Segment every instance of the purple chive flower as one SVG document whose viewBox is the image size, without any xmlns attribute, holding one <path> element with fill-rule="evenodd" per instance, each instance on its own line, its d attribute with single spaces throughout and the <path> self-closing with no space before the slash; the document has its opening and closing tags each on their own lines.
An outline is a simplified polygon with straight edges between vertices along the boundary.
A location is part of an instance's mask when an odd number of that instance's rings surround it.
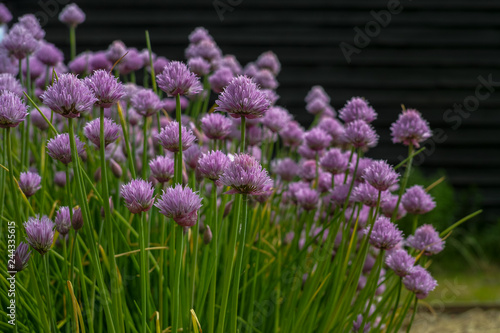
<svg viewBox="0 0 500 333">
<path fill-rule="evenodd" d="M 188 60 L 188 66 L 191 71 L 200 77 L 207 75 L 210 71 L 210 65 L 207 61 L 200 57 L 195 57 Z"/>
<path fill-rule="evenodd" d="M 97 99 L 96 106 L 106 108 L 110 107 L 119 100 L 125 95 L 125 91 L 122 84 L 112 75 L 108 72 L 104 70 L 100 69 L 95 71 L 90 77 L 85 78 L 84 82 L 90 89 L 94 94 Z"/>
<path fill-rule="evenodd" d="M 68 66 L 71 72 L 75 74 L 80 74 L 82 75 L 88 72 L 89 72 L 89 65 L 90 53 L 88 52 L 84 52 L 74 57 L 76 58 L 69 62 Z"/>
<path fill-rule="evenodd" d="M 152 207 L 154 200 L 154 188 L 151 183 L 141 179 L 133 179 L 128 183 L 121 186 L 120 195 L 124 198 L 126 207 L 128 208 L 131 213 L 136 214 L 148 211 Z"/>
<path fill-rule="evenodd" d="M 64 8 L 59 15 L 59 20 L 63 23 L 67 24 L 69 26 L 74 28 L 78 25 L 84 22 L 86 18 L 85 14 L 76 3 L 71 3 L 64 7 Z"/>
<path fill-rule="evenodd" d="M 304 187 L 297 191 L 294 195 L 297 201 L 297 202 L 304 210 L 309 211 L 314 209 L 317 207 L 319 200 L 319 194 L 316 190 L 306 187 Z"/>
<path fill-rule="evenodd" d="M 8 73 L 17 76 L 18 72 L 18 60 L 9 53 L 9 52 L 1 42 L 0 45 L 0 73 Z"/>
<path fill-rule="evenodd" d="M 292 181 L 294 177 L 298 175 L 299 171 L 299 167 L 295 161 L 294 161 L 290 158 L 283 158 L 285 159 L 274 160 L 272 165 L 272 169 L 274 173 L 278 175 L 283 181 Z"/>
<path fill-rule="evenodd" d="M 195 170 L 197 167 L 199 158 L 201 157 L 202 153 L 199 146 L 197 145 L 193 145 L 187 149 L 183 152 L 184 161 L 189 170 Z"/>
<path fill-rule="evenodd" d="M 84 134 L 99 150 L 100 146 L 100 119 L 98 118 L 87 123 L 84 128 Z M 111 143 L 117 140 L 119 136 L 120 132 L 120 126 L 118 125 L 112 120 L 108 118 L 104 118 L 104 142 L 106 147 Z"/>
<path fill-rule="evenodd" d="M 71 221 L 71 224 L 74 230 L 76 231 L 80 230 L 83 226 L 84 223 L 82 214 L 81 209 L 79 206 L 77 209 L 73 208 L 73 217 Z"/>
<path fill-rule="evenodd" d="M 38 110 L 34 109 L 32 109 L 30 113 L 30 117 L 32 122 L 38 129 L 43 130 L 47 130 L 49 127 L 48 123 L 47 123 Z M 51 116 L 51 112 L 50 109 L 44 106 L 40 106 L 39 108 L 48 120 L 50 121 Z"/>
<path fill-rule="evenodd" d="M 89 61 L 89 72 L 92 72 L 99 69 L 103 69 L 108 71 L 112 68 L 113 64 L 107 57 L 105 51 L 99 51 L 94 53 L 93 52 L 90 56 Z"/>
<path fill-rule="evenodd" d="M 195 44 L 191 43 L 185 51 L 185 56 L 189 59 L 195 57 L 201 57 L 211 63 L 218 59 L 222 57 L 222 52 L 215 42 L 211 39 L 205 39 Z"/>
<path fill-rule="evenodd" d="M 43 75 L 43 83 L 45 83 L 45 73 L 44 73 L 46 66 L 40 61 L 35 57 L 30 57 L 29 59 L 30 73 L 30 77 L 34 82 L 38 78 Z M 27 71 L 27 66 L 28 58 L 25 58 L 22 62 L 22 70 L 23 76 L 26 80 L 28 74 Z M 38 84 L 37 87 L 39 86 Z"/>
<path fill-rule="evenodd" d="M 0 128 L 16 127 L 22 122 L 24 121 L 27 115 L 27 106 L 23 102 L 18 95 L 10 91 L 4 90 L 0 92 Z"/>
<path fill-rule="evenodd" d="M 332 138 L 332 144 L 334 144 L 338 145 L 342 143 L 342 139 L 344 136 L 344 131 L 345 133 L 344 127 L 339 121 L 333 118 L 329 117 L 322 117 L 318 124 L 318 127 L 322 129 L 329 134 Z"/>
<path fill-rule="evenodd" d="M 216 102 L 217 106 L 216 111 L 227 112 L 231 116 L 235 118 L 245 117 L 249 119 L 261 118 L 270 106 L 269 100 L 266 98 L 266 94 L 259 89 L 253 80 L 245 76 L 236 76 L 219 96 L 219 98 Z"/>
<path fill-rule="evenodd" d="M 0 24 L 4 24 L 10 22 L 12 19 L 12 15 L 11 13 L 6 6 L 2 3 L 0 3 Z"/>
<path fill-rule="evenodd" d="M 242 71 L 242 69 L 241 65 L 238 61 L 234 55 L 233 55 L 227 54 L 229 55 L 226 55 L 222 58 L 215 61 L 215 68 L 227 67 L 228 68 L 232 71 L 234 75 L 240 75 Z"/>
<path fill-rule="evenodd" d="M 54 220 L 56 229 L 60 234 L 64 236 L 69 233 L 70 229 L 72 225 L 71 221 L 71 217 L 69 207 L 65 206 L 61 206 L 57 212 Z"/>
<path fill-rule="evenodd" d="M 162 128 L 160 133 L 155 136 L 159 141 L 163 148 L 174 153 L 180 151 L 179 142 L 179 123 L 176 121 L 170 121 L 166 126 Z M 191 129 L 188 130 L 185 126 L 181 126 L 182 152 L 192 146 L 196 139 Z"/>
<path fill-rule="evenodd" d="M 382 214 L 387 217 L 391 218 L 395 209 L 396 205 L 398 201 L 398 196 L 396 195 L 388 195 L 385 201 L 381 203 L 380 207 L 381 209 Z M 396 219 L 400 219 L 406 215 L 407 213 L 402 204 L 400 202 L 398 209 L 397 216 L 396 214 Z"/>
<path fill-rule="evenodd" d="M 311 159 L 312 160 L 307 160 L 300 164 L 299 174 L 302 179 L 306 181 L 311 181 L 315 179 L 316 177 L 316 161 Z"/>
<path fill-rule="evenodd" d="M 202 176 L 213 181 L 217 181 L 224 172 L 228 166 L 230 162 L 229 158 L 221 151 L 217 150 L 218 151 L 211 151 L 207 153 L 202 155 L 198 162 L 198 169 Z"/>
<path fill-rule="evenodd" d="M 41 40 L 45 37 L 45 32 L 41 27 L 39 22 L 35 15 L 31 14 L 26 14 L 18 18 L 18 20 L 19 24 L 29 31 L 30 34 L 37 40 Z"/>
<path fill-rule="evenodd" d="M 291 114 L 284 108 L 277 106 L 275 106 L 268 109 L 268 110 L 262 119 L 262 124 L 268 128 L 273 132 L 280 132 L 287 124 L 292 118 Z"/>
<path fill-rule="evenodd" d="M 34 195 L 40 188 L 41 190 L 41 177 L 37 173 L 28 171 L 29 172 L 24 172 L 20 173 L 19 182 L 19 186 L 25 195 L 26 197 L 30 197 Z"/>
<path fill-rule="evenodd" d="M 69 135 L 68 133 L 64 133 L 56 136 L 48 141 L 47 146 L 49 156 L 61 162 L 66 165 L 70 163 L 72 160 L 70 144 Z M 78 153 L 81 157 L 85 157 L 84 143 L 80 141 L 78 137 L 75 135 L 76 146 Z"/>
<path fill-rule="evenodd" d="M 120 40 L 115 40 L 109 45 L 107 50 L 105 51 L 105 55 L 108 60 L 114 64 L 117 61 L 123 56 L 127 53 L 127 48 L 125 44 Z"/>
<path fill-rule="evenodd" d="M 372 162 L 370 166 L 365 169 L 363 173 L 363 179 L 376 189 L 380 191 L 385 191 L 398 182 L 399 174 L 394 171 L 393 167 L 389 165 L 386 161 L 379 160 Z"/>
<path fill-rule="evenodd" d="M 345 172 L 348 166 L 348 159 L 345 155 L 340 149 L 336 148 L 332 148 L 323 155 L 320 160 L 320 165 L 324 171 L 328 172 L 334 175 L 339 174 Z"/>
<path fill-rule="evenodd" d="M 281 69 L 281 65 L 276 54 L 271 51 L 268 51 L 263 53 L 257 58 L 256 65 L 261 69 L 267 69 L 275 75 L 275 76 L 278 75 Z"/>
<path fill-rule="evenodd" d="M 126 51 L 128 52 L 127 54 L 118 65 L 118 69 L 120 74 L 125 75 L 127 75 L 142 68 L 144 66 L 144 62 L 142 57 L 138 50 L 134 48 L 130 48 Z"/>
<path fill-rule="evenodd" d="M 190 72 L 186 65 L 184 63 L 177 61 L 170 61 L 164 68 L 162 72 L 157 76 L 158 87 L 168 94 L 168 96 L 185 95 L 195 95 L 201 92 L 203 89 L 198 77 L 194 73 Z"/>
<path fill-rule="evenodd" d="M 262 92 L 265 93 L 266 97 L 269 101 L 271 105 L 274 105 L 280 97 L 274 90 L 266 89 L 261 89 Z"/>
<path fill-rule="evenodd" d="M 352 332 L 355 333 L 368 333 L 370 330 L 371 326 L 369 322 L 366 322 L 362 330 L 361 327 L 363 323 L 363 316 L 362 314 L 358 314 L 355 321 L 353 321 L 353 325 Z M 364 281 L 363 288 L 366 283 Z M 360 276 L 363 277 L 365 276 Z"/>
<path fill-rule="evenodd" d="M 208 30 L 203 27 L 197 27 L 190 33 L 188 38 L 189 38 L 190 43 L 196 44 L 199 43 L 204 40 L 212 40 L 212 36 L 209 34 Z"/>
<path fill-rule="evenodd" d="M 317 127 L 315 127 L 309 131 L 304 135 L 304 139 L 309 148 L 314 151 L 320 151 L 326 148 L 330 145 L 331 141 L 331 137 L 324 131 L 321 129 Z"/>
<path fill-rule="evenodd" d="M 320 169 L 319 168 L 318 177 L 318 191 L 321 193 L 325 193 L 329 192 L 332 186 L 332 176 L 330 173 L 324 172 Z"/>
<path fill-rule="evenodd" d="M 429 292 L 435 289 L 437 285 L 437 281 L 433 278 L 427 270 L 421 266 L 417 265 L 411 270 L 410 274 L 406 275 L 403 279 L 403 283 L 408 290 L 416 294 L 417 299 L 423 299 L 427 297 Z"/>
<path fill-rule="evenodd" d="M 172 179 L 174 175 L 174 160 L 168 156 L 164 156 L 160 155 L 153 159 L 149 163 L 151 174 L 157 181 L 161 183 L 165 183 Z"/>
<path fill-rule="evenodd" d="M 364 172 L 365 168 L 366 169 L 372 164 L 374 160 L 373 159 L 364 157 L 359 159 L 358 167 L 354 176 L 354 173 L 357 156 L 355 153 L 352 158 L 352 160 L 349 166 L 349 170 L 351 174 L 355 179 L 355 180 L 360 182 L 364 182 L 363 176 Z M 347 159 L 350 153 L 346 151 L 346 157 Z"/>
<path fill-rule="evenodd" d="M 248 128 L 247 126 L 246 137 L 246 141 L 249 146 L 255 146 L 259 145 L 262 141 L 263 140 L 262 129 L 258 126 L 249 126 Z"/>
<path fill-rule="evenodd" d="M 17 59 L 21 60 L 25 58 L 34 52 L 38 46 L 38 42 L 30 32 L 26 28 L 19 24 L 15 24 L 5 36 L 2 43 L 6 50 Z"/>
<path fill-rule="evenodd" d="M 231 81 L 233 78 L 233 73 L 230 68 L 224 67 L 222 67 L 218 69 L 208 78 L 209 82 L 212 89 L 215 93 L 221 93 L 224 89 Z"/>
<path fill-rule="evenodd" d="M 228 118 L 221 114 L 217 113 L 211 113 L 204 116 L 201 120 L 201 128 L 203 132 L 208 138 L 213 139 L 217 139 L 221 140 L 224 139 L 231 133 L 232 123 L 231 119 Z"/>
<path fill-rule="evenodd" d="M 63 61 L 64 60 L 64 56 L 61 50 L 51 43 L 45 42 L 40 42 L 37 50 L 35 55 L 38 60 L 45 65 L 50 66 L 54 66 Z"/>
<path fill-rule="evenodd" d="M 317 85 L 312 87 L 305 98 L 305 102 L 308 104 L 317 99 L 322 100 L 327 103 L 331 102 L 330 101 L 330 98 L 322 86 Z"/>
<path fill-rule="evenodd" d="M 370 123 L 377 118 L 377 114 L 373 108 L 369 106 L 367 101 L 360 97 L 354 97 L 350 99 L 340 111 L 340 119 L 347 123 L 352 122 L 356 120 L 362 120 L 366 122 L 366 123 Z"/>
<path fill-rule="evenodd" d="M 348 123 L 345 128 L 345 138 L 346 142 L 351 144 L 357 148 L 367 148 L 376 146 L 378 142 L 378 136 L 372 126 L 368 124 L 362 120 L 355 120 Z"/>
<path fill-rule="evenodd" d="M 415 185 L 407 189 L 405 193 L 401 198 L 401 202 L 406 211 L 411 214 L 417 214 L 419 215 L 424 214 L 434 209 L 436 205 L 433 199 L 425 190 L 421 185 Z"/>
<path fill-rule="evenodd" d="M 67 118 L 74 118 L 79 117 L 80 114 L 91 110 L 94 104 L 97 100 L 92 92 L 83 81 L 79 79 L 73 74 L 60 74 L 58 80 L 55 80 L 52 85 L 48 87 L 41 97 L 43 103 L 49 107 L 53 111 Z"/>
<path fill-rule="evenodd" d="M 54 230 L 54 223 L 46 216 L 38 217 L 30 217 L 27 222 L 24 223 L 26 234 L 26 239 L 29 245 L 42 255 L 42 256 L 49 251 L 53 242 Z"/>
<path fill-rule="evenodd" d="M 415 263 L 415 259 L 404 250 L 400 249 L 396 249 L 391 251 L 388 255 L 386 259 L 386 263 L 388 267 L 392 269 L 397 276 L 404 277 L 410 273 Z"/>
<path fill-rule="evenodd" d="M 153 68 L 156 74 L 158 74 L 162 72 L 164 68 L 169 62 L 170 61 L 166 58 L 162 56 L 160 56 L 155 59 L 153 63 Z"/>
<path fill-rule="evenodd" d="M 369 239 L 370 244 L 376 248 L 385 250 L 389 250 L 395 247 L 403 238 L 402 231 L 398 229 L 396 225 L 391 222 L 388 218 L 384 217 L 380 217 L 375 221 L 372 232 Z"/>
<path fill-rule="evenodd" d="M 324 111 L 327 109 L 328 103 L 321 99 L 316 99 L 314 100 L 313 100 L 306 105 L 306 110 L 310 113 L 314 115 L 318 115 L 324 113 Z"/>
<path fill-rule="evenodd" d="M 414 235 L 410 235 L 407 240 L 408 245 L 419 251 L 424 251 L 424 255 L 431 255 L 436 254 L 440 252 L 444 249 L 444 241 L 440 238 L 439 233 L 435 230 L 433 226 L 428 224 L 424 224 L 416 230 Z"/>
<path fill-rule="evenodd" d="M 59 171 L 54 174 L 54 182 L 57 186 L 61 187 L 65 187 L 66 183 L 66 172 L 64 171 Z"/>
<path fill-rule="evenodd" d="M 135 110 L 138 113 L 144 117 L 148 117 L 153 115 L 157 113 L 162 107 L 161 101 L 157 95 L 150 89 L 141 89 L 137 91 L 130 101 L 132 106 Z"/>
<path fill-rule="evenodd" d="M 411 144 L 417 148 L 419 148 L 419 143 L 424 141 L 432 136 L 432 134 L 427 121 L 423 119 L 420 113 L 414 109 L 409 109 L 400 113 L 398 120 L 391 125 L 391 132 L 393 143 L 402 143 L 407 146 Z"/>
<path fill-rule="evenodd" d="M 188 186 L 184 187 L 178 183 L 175 187 L 171 187 L 164 191 L 160 198 L 155 205 L 159 209 L 161 214 L 165 215 L 166 217 L 171 218 L 180 226 L 185 227 L 190 227 L 195 226 L 198 215 L 198 211 L 202 206 L 201 202 L 202 200 L 200 196 L 190 188 Z"/>
<path fill-rule="evenodd" d="M 293 147 L 299 147 L 302 142 L 304 134 L 304 129 L 295 121 L 289 121 L 287 124 L 279 133 L 283 141 L 284 146 Z"/>
<path fill-rule="evenodd" d="M 379 190 L 367 183 L 360 183 L 352 190 L 352 199 L 356 202 L 360 202 L 367 206 L 372 207 L 376 207 L 379 193 Z M 385 198 L 385 193 L 381 193 L 381 203 Z"/>
<path fill-rule="evenodd" d="M 272 185 L 272 181 L 269 177 L 267 172 L 254 157 L 247 154 L 238 154 L 234 156 L 234 160 L 229 164 L 224 172 L 219 179 L 222 184 L 232 188 L 227 194 L 241 193 L 242 194 L 260 194 L 264 193 L 264 190 L 267 185 Z"/>
<path fill-rule="evenodd" d="M 309 146 L 304 142 L 298 147 L 297 151 L 303 158 L 308 159 L 315 160 L 316 156 L 316 152 L 309 148 Z M 323 151 L 319 151 L 320 154 L 319 155 L 321 158 Z"/>
<path fill-rule="evenodd" d="M 15 253 L 14 254 L 14 267 L 11 267 L 10 263 L 8 269 L 8 271 L 17 273 L 21 271 L 27 267 L 29 259 L 30 259 L 31 251 L 29 251 L 29 245 L 26 243 L 21 241 L 16 249 Z"/>
<path fill-rule="evenodd" d="M 268 89 L 273 90 L 277 88 L 279 84 L 278 83 L 275 77 L 272 72 L 266 69 L 262 69 L 257 72 L 253 78 L 253 79 L 258 86 L 263 89 Z"/>
</svg>

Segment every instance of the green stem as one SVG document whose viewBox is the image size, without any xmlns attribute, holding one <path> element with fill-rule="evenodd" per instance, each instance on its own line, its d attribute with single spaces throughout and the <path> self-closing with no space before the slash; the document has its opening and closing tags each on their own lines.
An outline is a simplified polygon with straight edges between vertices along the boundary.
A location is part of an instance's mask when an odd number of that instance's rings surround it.
<svg viewBox="0 0 500 333">
<path fill-rule="evenodd" d="M 142 163 L 142 178 L 145 180 L 147 176 L 148 163 L 147 162 L 147 144 L 148 138 L 147 134 L 148 130 L 148 123 L 149 118 L 148 117 L 144 117 L 143 130 L 143 153 L 142 158 L 143 156 Z"/>
<path fill-rule="evenodd" d="M 217 186 L 215 180 L 212 183 L 212 193 L 211 198 L 213 206 L 212 209 L 212 224 L 213 236 L 211 245 L 214 253 L 212 255 L 212 278 L 210 288 L 210 296 L 208 308 L 209 328 L 209 333 L 214 333 L 215 325 L 215 310 L 216 294 L 217 274 L 218 252 L 218 238 L 219 232 L 218 228 L 217 205 Z"/>
<path fill-rule="evenodd" d="M 90 252 L 91 262 L 92 266 L 97 277 L 97 281 L 106 318 L 108 331 L 115 333 L 115 327 L 110 307 L 106 283 L 105 283 L 104 278 L 100 264 L 99 256 L 92 228 L 90 224 L 92 220 L 91 220 L 89 212 L 88 205 L 80 172 L 80 165 L 76 145 L 74 130 L 73 119 L 68 117 L 69 133 L 72 157 L 75 179 L 76 179 L 78 200 L 80 204 L 83 218 L 85 231 L 87 235 Z"/>
<path fill-rule="evenodd" d="M 51 298 L 50 284 L 49 267 L 48 256 L 49 258 L 49 252 L 47 252 L 43 257 L 44 267 L 45 273 L 47 300 L 47 307 L 48 315 L 51 325 L 52 330 L 55 332 L 56 330 L 56 323 L 53 312 L 52 313 L 53 306 Z"/>
<path fill-rule="evenodd" d="M 398 196 L 397 204 L 396 205 L 392 215 L 391 221 L 395 221 L 398 211 L 402 196 L 406 188 L 407 183 L 411 170 L 414 153 L 413 155 L 413 145 L 410 143 L 408 150 L 408 156 L 410 157 L 404 174 L 400 189 Z"/>
<path fill-rule="evenodd" d="M 413 324 L 413 323 L 417 309 L 418 302 L 418 298 L 415 296 L 413 311 L 410 322 L 407 328 L 407 331 L 405 332 L 409 333 Z"/>
<path fill-rule="evenodd" d="M 235 221 L 238 222 L 231 226 L 231 230 L 229 247 L 227 248 L 229 252 L 226 258 L 226 262 L 224 268 L 224 277 L 222 283 L 223 287 L 222 294 L 222 301 L 219 315 L 219 319 L 217 329 L 218 333 L 225 333 L 225 320 L 226 314 L 229 298 L 229 291 L 231 284 L 234 264 L 234 260 L 236 249 L 236 244 L 238 232 L 238 226 L 240 219 L 241 202 L 242 196 L 236 196 L 235 201 Z"/>
<path fill-rule="evenodd" d="M 35 268 L 33 267 L 29 267 L 28 269 L 30 273 L 30 281 L 33 285 L 37 306 L 38 314 L 43 326 L 45 332 L 49 333 L 50 332 L 51 332 L 49 324 L 47 320 L 47 314 L 43 312 L 44 305 L 47 306 L 46 302 L 43 302 L 42 298 L 35 273 Z"/>
<path fill-rule="evenodd" d="M 398 288 L 395 305 L 390 319 L 389 323 L 387 327 L 387 331 L 385 331 L 389 333 L 393 323 L 399 304 L 400 297 L 401 293 L 402 285 L 402 278 L 399 278 L 398 287 L 396 288 Z"/>
<path fill-rule="evenodd" d="M 142 332 L 146 333 L 148 328 L 147 325 L 147 280 L 149 275 L 148 273 L 146 247 L 146 237 L 147 221 L 146 212 L 141 212 L 140 235 L 139 241 L 140 245 L 141 261 L 140 267 L 141 266 L 140 278 L 141 286 L 142 324 Z"/>
<path fill-rule="evenodd" d="M 75 59 L 76 55 L 76 40 L 75 31 L 75 27 L 70 27 L 70 47 L 71 51 L 70 52 L 71 60 Z"/>
<path fill-rule="evenodd" d="M 17 187 L 15 183 L 14 168 L 12 156 L 12 146 L 11 133 L 11 129 L 9 126 L 6 130 L 5 138 L 7 149 L 7 158 L 8 164 L 7 166 L 9 170 L 9 179 L 11 190 L 12 199 L 14 206 L 18 202 L 17 195 Z M 18 230 L 21 230 L 22 224 L 18 209 L 14 209 L 14 215 Z"/>
<path fill-rule="evenodd" d="M 179 320 L 180 312 L 179 314 L 180 304 L 180 288 L 181 272 L 182 260 L 184 244 L 184 238 L 183 229 L 180 225 L 176 225 L 175 230 L 177 241 L 177 246 L 175 256 L 175 269 L 173 293 L 174 297 L 174 302 L 172 308 L 172 318 L 173 322 L 172 327 L 172 332 L 177 332 L 179 328 Z"/>
<path fill-rule="evenodd" d="M 246 136 L 245 138 L 246 130 L 246 118 L 247 117 L 243 116 L 241 118 L 241 127 L 240 129 L 241 133 L 240 152 L 240 153 L 244 153 L 245 151 L 245 144 Z"/>
<path fill-rule="evenodd" d="M 241 220 L 238 221 L 237 229 L 239 229 L 239 223 L 241 223 L 241 233 L 239 241 L 234 278 L 234 283 L 232 287 L 232 291 L 234 308 L 231 310 L 232 318 L 231 325 L 232 329 L 229 331 L 236 332 L 237 330 L 238 301 L 239 288 L 242 265 L 246 240 L 248 216 L 248 194 L 241 194 L 241 204 L 240 215 L 242 212 Z"/>
<path fill-rule="evenodd" d="M 111 288 L 112 306 L 113 304 L 114 317 L 118 324 L 118 328 L 122 328 L 122 313 L 120 310 L 120 304 L 119 300 L 120 296 L 120 289 L 115 256 L 113 224 L 111 217 L 111 210 L 109 202 L 108 176 L 107 175 L 107 165 L 105 155 L 105 138 L 104 134 L 105 130 L 104 117 L 104 108 L 100 107 L 100 152 L 101 180 L 104 210 L 105 214 L 105 229 L 109 252 L 108 256 L 110 267 Z"/>
<path fill-rule="evenodd" d="M 176 121 L 178 122 L 179 130 L 179 151 L 177 154 L 177 163 L 175 166 L 175 173 L 176 177 L 175 178 L 174 185 L 177 184 L 181 184 L 182 182 L 183 155 L 182 152 L 183 151 L 182 146 L 182 134 L 181 129 L 182 131 L 181 116 L 181 109 L 180 96 L 178 93 L 176 96 Z"/>
</svg>

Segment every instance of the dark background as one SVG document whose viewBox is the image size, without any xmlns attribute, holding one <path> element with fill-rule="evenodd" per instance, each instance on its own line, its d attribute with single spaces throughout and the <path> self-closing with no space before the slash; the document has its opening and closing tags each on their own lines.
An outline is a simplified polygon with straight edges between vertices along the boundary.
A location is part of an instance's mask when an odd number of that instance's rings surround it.
<svg viewBox="0 0 500 333">
<path fill-rule="evenodd" d="M 390 0 L 344 0 L 340 1 L 300 0 L 276 1 L 262 0 L 178 1 L 156 0 L 88 0 L 76 2 L 87 13 L 87 21 L 77 29 L 77 51 L 105 49 L 114 39 L 120 39 L 128 45 L 141 49 L 146 47 L 144 32 L 147 28 L 151 36 L 153 51 L 170 59 L 183 59 L 188 42 L 187 36 L 196 26 L 206 26 L 225 54 L 234 54 L 243 66 L 264 51 L 273 50 L 282 62 L 278 92 L 281 97 L 279 104 L 285 106 L 305 125 L 312 120 L 305 110 L 304 97 L 312 85 L 321 84 L 332 97 L 332 105 L 338 110 L 351 96 L 365 96 L 380 115 L 374 123 L 381 137 L 379 146 L 369 154 L 374 157 L 387 158 L 394 164 L 407 153 L 403 146 L 391 144 L 389 127 L 401 110 L 401 104 L 421 111 L 438 135 L 426 145 L 428 150 L 416 160 L 424 174 L 445 168 L 447 177 L 462 198 L 478 193 L 485 212 L 483 219 L 497 221 L 500 211 L 500 93 L 500 1 L 472 0 L 400 0 L 401 13 L 391 15 L 389 25 L 376 30 L 365 46 L 347 62 L 339 46 L 343 42 L 354 46 L 355 26 L 364 31 L 367 23 L 375 20 L 372 13 L 387 9 Z M 64 0 L 17 1 L 6 2 L 15 17 L 29 12 L 37 14 L 47 32 L 46 39 L 58 45 L 68 54 L 68 30 L 57 20 L 57 14 L 68 1 Z M 480 76 L 487 78 L 489 74 L 499 85 L 474 111 L 447 123 L 443 115 L 454 105 L 473 100 Z M 471 201 L 461 200 L 463 212 L 472 212 Z M 216 6 L 225 13 L 219 15 Z"/>
</svg>

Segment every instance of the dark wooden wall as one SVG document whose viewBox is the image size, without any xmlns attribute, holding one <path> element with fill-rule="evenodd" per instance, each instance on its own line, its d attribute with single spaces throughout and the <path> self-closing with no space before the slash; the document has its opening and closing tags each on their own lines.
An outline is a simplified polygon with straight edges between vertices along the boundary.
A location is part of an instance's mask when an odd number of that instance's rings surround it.
<svg viewBox="0 0 500 333">
<path fill-rule="evenodd" d="M 332 105 L 338 110 L 350 96 L 365 96 L 380 114 L 375 124 L 381 137 L 380 145 L 371 152 L 371 156 L 387 158 L 394 163 L 406 153 L 402 146 L 391 144 L 388 127 L 396 118 L 401 109 L 400 104 L 420 110 L 440 135 L 429 144 L 422 166 L 425 170 L 445 169 L 451 181 L 458 190 L 477 186 L 482 196 L 482 203 L 489 218 L 496 218 L 500 211 L 500 83 L 493 87 L 489 96 L 480 101 L 478 108 L 465 115 L 448 113 L 456 119 L 448 122 L 444 116 L 454 104 L 473 101 L 480 76 L 500 82 L 500 2 L 493 0 L 400 0 L 401 13 L 391 15 L 391 22 L 370 39 L 369 44 L 347 62 L 339 46 L 343 42 L 354 46 L 355 26 L 365 31 L 365 25 L 374 19 L 370 11 L 386 10 L 390 0 L 307 0 L 272 1 L 268 0 L 173 1 L 161 0 L 87 0 L 77 2 L 87 14 L 87 21 L 77 29 L 78 51 L 104 49 L 112 40 L 121 39 L 128 45 L 145 48 L 144 30 L 149 28 L 154 51 L 171 59 L 182 59 L 187 42 L 187 35 L 197 26 L 206 26 L 225 54 L 235 54 L 242 64 L 253 60 L 262 52 L 270 49 L 279 55 L 283 69 L 279 76 L 281 103 L 296 115 L 297 119 L 307 124 L 311 117 L 305 112 L 303 98 L 311 86 L 317 84 L 323 85 L 332 98 Z M 44 22 L 48 40 L 68 50 L 67 31 L 51 11 L 68 0 L 18 0 L 7 3 L 15 14 L 37 13 Z M 226 9 L 221 19 L 213 4 Z"/>
</svg>

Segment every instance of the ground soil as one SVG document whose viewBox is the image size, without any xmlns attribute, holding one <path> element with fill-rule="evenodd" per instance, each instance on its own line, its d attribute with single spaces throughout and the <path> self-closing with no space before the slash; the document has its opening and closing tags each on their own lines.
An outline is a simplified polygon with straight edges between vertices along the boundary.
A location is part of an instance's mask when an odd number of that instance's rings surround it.
<svg viewBox="0 0 500 333">
<path fill-rule="evenodd" d="M 410 333 L 495 333 L 500 333 L 500 310 L 484 310 L 477 308 L 458 314 L 447 314 L 443 313 L 437 314 L 433 314 L 426 312 L 421 312 L 417 313 Z M 406 332 L 406 330 L 402 330 L 401 332 Z"/>
</svg>

